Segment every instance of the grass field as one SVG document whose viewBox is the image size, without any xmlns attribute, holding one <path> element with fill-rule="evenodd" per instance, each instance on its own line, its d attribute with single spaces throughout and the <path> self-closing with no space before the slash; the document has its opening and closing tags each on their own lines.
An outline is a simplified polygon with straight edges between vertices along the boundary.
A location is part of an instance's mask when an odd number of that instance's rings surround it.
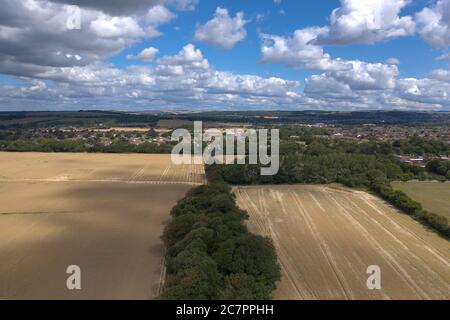
<svg viewBox="0 0 450 320">
<path fill-rule="evenodd" d="M 239 206 L 247 210 L 250 216 L 249 227 L 251 231 L 271 237 L 276 247 L 283 275 L 274 296 L 277 299 L 450 299 L 450 242 L 429 231 L 408 216 L 400 213 L 381 200 L 365 192 L 327 186 L 260 186 L 258 187 L 238 187 L 234 189 Z M 367 266 L 378 265 L 381 269 L 381 290 L 369 290 L 366 285 L 367 277 Z"/>
<path fill-rule="evenodd" d="M 163 244 L 160 238 L 164 226 L 170 219 L 169 212 L 176 202 L 194 185 L 204 182 L 203 167 L 198 165 L 176 167 L 171 164 L 170 155 L 64 154 L 38 153 L 0 153 L 0 299 L 150 299 L 157 296 L 163 276 Z M 69 291 L 66 287 L 66 268 L 70 265 L 78 265 L 81 269 L 82 291 Z"/>
<path fill-rule="evenodd" d="M 403 191 L 414 200 L 420 202 L 424 208 L 424 209 L 446 217 L 450 220 L 450 183 L 422 182 L 393 182 L 392 184 L 395 189 Z"/>
</svg>

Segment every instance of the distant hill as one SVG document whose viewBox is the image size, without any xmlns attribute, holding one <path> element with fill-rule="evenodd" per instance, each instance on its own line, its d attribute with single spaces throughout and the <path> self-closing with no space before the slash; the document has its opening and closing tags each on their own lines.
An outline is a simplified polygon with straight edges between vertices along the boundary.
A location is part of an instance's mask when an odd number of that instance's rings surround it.
<svg viewBox="0 0 450 320">
<path fill-rule="evenodd" d="M 258 124 L 313 124 L 317 123 L 357 125 L 366 124 L 436 124 L 445 124 L 450 123 L 450 112 L 425 112 L 403 111 L 361 111 L 349 112 L 327 111 L 219 111 L 175 113 L 163 112 L 137 112 L 93 111 L 70 111 L 64 112 L 37 111 L 33 112 L 0 112 L 0 128 L 40 127 L 58 125 L 90 126 L 100 124 L 118 126 L 156 126 L 159 120 L 202 121 L 225 123 L 223 122 Z"/>
</svg>

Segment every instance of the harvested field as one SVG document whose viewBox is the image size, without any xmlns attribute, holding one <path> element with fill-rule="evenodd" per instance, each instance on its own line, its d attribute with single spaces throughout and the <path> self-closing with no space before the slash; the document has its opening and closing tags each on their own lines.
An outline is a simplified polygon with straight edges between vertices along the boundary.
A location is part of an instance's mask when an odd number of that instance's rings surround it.
<svg viewBox="0 0 450 320">
<path fill-rule="evenodd" d="M 0 299 L 151 299 L 157 296 L 163 273 L 163 244 L 160 238 L 165 224 L 170 220 L 169 211 L 175 204 L 192 186 L 204 182 L 203 166 L 199 165 L 177 167 L 170 164 L 170 155 L 64 154 L 38 153 L 0 153 Z M 69 291 L 66 287 L 66 268 L 70 265 L 80 265 L 82 290 Z"/>
<path fill-rule="evenodd" d="M 177 166 L 172 164 L 170 155 L 124 154 L 95 154 L 85 153 L 81 154 L 65 153 L 0 153 L 0 183 L 13 182 L 119 182 L 150 184 L 190 184 L 195 185 L 204 183 L 204 169 L 202 165 L 185 165 Z"/>
<path fill-rule="evenodd" d="M 450 183 L 428 182 L 393 182 L 392 184 L 395 189 L 405 192 L 408 196 L 422 204 L 425 209 L 432 212 L 446 217 L 450 220 Z"/>
<path fill-rule="evenodd" d="M 330 186 L 274 186 L 242 187 L 234 188 L 239 206 L 248 211 L 250 216 L 249 227 L 251 231 L 271 237 L 274 242 L 282 269 L 283 276 L 274 295 L 278 299 L 450 299 L 450 242 L 431 232 L 408 216 L 400 213 L 380 199 L 365 192 Z M 369 276 L 366 271 L 370 265 L 378 265 L 381 269 L 381 290 L 368 290 L 366 283 Z"/>
</svg>

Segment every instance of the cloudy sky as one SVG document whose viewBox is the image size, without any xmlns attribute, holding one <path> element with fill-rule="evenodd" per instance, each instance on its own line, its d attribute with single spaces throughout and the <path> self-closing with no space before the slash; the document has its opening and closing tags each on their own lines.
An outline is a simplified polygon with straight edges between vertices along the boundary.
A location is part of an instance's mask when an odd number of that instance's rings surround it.
<svg viewBox="0 0 450 320">
<path fill-rule="evenodd" d="M 183 110 L 196 109 L 241 110 L 264 109 L 291 110 L 350 110 L 385 109 L 450 110 L 450 0 L 227 0 L 4 0 L 0 0 L 0 110 L 68 110 L 91 109 L 136 110 Z"/>
</svg>

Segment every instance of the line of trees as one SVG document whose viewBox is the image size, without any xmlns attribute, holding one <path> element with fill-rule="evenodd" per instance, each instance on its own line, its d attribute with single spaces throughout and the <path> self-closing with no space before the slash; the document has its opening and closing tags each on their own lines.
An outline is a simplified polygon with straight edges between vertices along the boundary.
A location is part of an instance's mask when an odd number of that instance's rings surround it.
<svg viewBox="0 0 450 320">
<path fill-rule="evenodd" d="M 450 179 L 450 161 L 448 160 L 443 160 L 436 159 L 429 161 L 426 166 L 429 171 L 439 175 L 444 176 L 447 178 L 445 179 Z"/>
<path fill-rule="evenodd" d="M 276 283 L 281 277 L 280 268 L 278 264 L 275 250 L 270 239 L 255 235 L 249 232 L 243 223 L 248 217 L 247 213 L 237 207 L 234 196 L 229 185 L 222 182 L 209 179 L 210 183 L 191 190 L 171 211 L 173 219 L 165 229 L 162 238 L 167 248 L 166 261 L 167 272 L 165 285 L 161 298 L 180 300 L 184 299 L 195 300 L 211 299 L 240 300 L 257 300 L 270 299 Z"/>
<path fill-rule="evenodd" d="M 28 140 L 22 139 L 7 141 L 0 141 L 0 151 L 21 152 L 82 152 L 115 153 L 149 153 L 153 154 L 160 153 L 166 154 L 172 152 L 173 145 L 169 144 L 163 144 L 159 145 L 151 142 L 147 142 L 137 145 L 129 143 L 125 141 L 118 140 L 109 145 L 99 145 L 87 146 L 82 140 L 65 139 L 61 140 L 53 138 L 37 138 Z"/>
<path fill-rule="evenodd" d="M 444 237 L 450 238 L 450 229 L 447 218 L 427 211 L 423 209 L 421 204 L 413 200 L 403 192 L 398 190 L 394 190 L 390 183 L 386 178 L 383 172 L 379 171 L 373 171 L 368 174 L 371 176 L 371 181 L 370 190 L 374 192 L 382 198 L 405 213 L 411 216 L 425 225 L 434 230 Z"/>
<path fill-rule="evenodd" d="M 358 144 L 346 142 L 333 142 L 313 139 L 305 148 L 284 148 L 282 143 L 280 147 L 280 168 L 278 174 L 271 176 L 260 176 L 260 165 L 213 165 L 205 167 L 208 177 L 220 178 L 228 183 L 240 185 L 259 184 L 293 184 L 297 183 L 318 184 L 340 183 L 350 187 L 358 187 L 367 189 L 377 194 L 396 207 L 445 237 L 449 237 L 448 218 L 423 210 L 421 205 L 410 198 L 403 192 L 394 190 L 389 181 L 400 180 L 406 181 L 413 179 L 426 180 L 430 179 L 445 180 L 448 172 L 448 162 L 437 160 L 429 163 L 427 169 L 407 164 L 401 164 L 391 155 L 385 145 L 376 143 Z"/>
<path fill-rule="evenodd" d="M 413 137 L 407 140 L 397 140 L 392 143 L 393 150 L 398 154 L 407 155 L 421 155 L 419 156 L 432 155 L 437 156 L 444 155 L 449 153 L 449 146 L 447 142 L 436 140 L 426 139 L 418 137 Z"/>
</svg>

